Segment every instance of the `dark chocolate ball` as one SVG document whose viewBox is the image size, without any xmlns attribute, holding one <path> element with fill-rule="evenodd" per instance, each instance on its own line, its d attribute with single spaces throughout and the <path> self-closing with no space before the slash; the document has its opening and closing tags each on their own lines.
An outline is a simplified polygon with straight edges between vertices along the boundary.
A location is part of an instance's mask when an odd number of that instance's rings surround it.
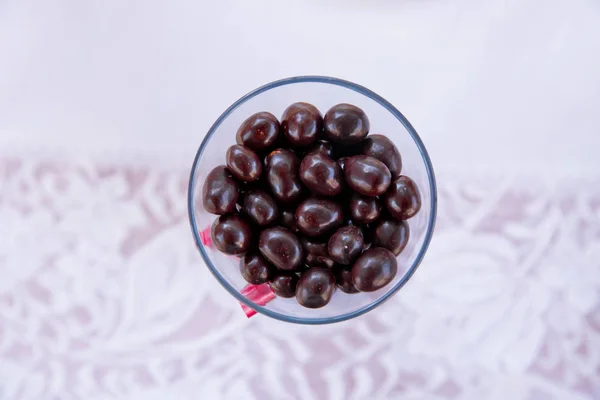
<svg viewBox="0 0 600 400">
<path fill-rule="evenodd" d="M 271 288 L 276 295 L 280 297 L 286 298 L 290 298 L 295 297 L 297 285 L 299 278 L 295 273 L 291 272 L 277 271 L 269 284 Z"/>
<path fill-rule="evenodd" d="M 308 189 L 317 194 L 325 196 L 336 196 L 341 192 L 343 185 L 343 177 L 341 168 L 335 161 L 322 153 L 318 152 L 314 152 L 306 155 L 301 162 L 299 169 L 299 176 L 302 182 Z"/>
<path fill-rule="evenodd" d="M 408 177 L 402 175 L 395 179 L 391 184 L 389 189 L 385 195 L 384 199 L 388 212 L 395 218 L 401 220 L 405 220 L 410 218 L 417 214 L 421 207 L 421 199 L 419 191 L 414 181 Z"/>
<path fill-rule="evenodd" d="M 305 271 L 301 276 L 296 289 L 296 298 L 299 304 L 308 308 L 320 308 L 328 304 L 335 290 L 336 284 L 335 278 L 330 269 L 321 267 L 312 267 Z"/>
<path fill-rule="evenodd" d="M 309 198 L 299 205 L 295 213 L 296 223 L 300 231 L 304 234 L 310 237 L 319 237 L 333 232 L 342 225 L 344 218 L 342 207 L 334 201 L 316 198 Z"/>
<path fill-rule="evenodd" d="M 345 180 L 351 189 L 365 196 L 379 196 L 386 192 L 391 183 L 391 173 L 382 162 L 372 157 L 360 155 L 351 157 L 346 162 L 344 169 Z"/>
<path fill-rule="evenodd" d="M 240 270 L 243 277 L 249 283 L 257 285 L 266 283 L 272 278 L 274 269 L 259 253 L 246 253 L 240 260 Z"/>
<path fill-rule="evenodd" d="M 397 272 L 397 261 L 394 255 L 390 250 L 380 247 L 372 247 L 364 252 L 356 261 L 352 267 L 352 277 L 354 285 L 359 291 L 366 292 L 370 292 L 375 291 L 385 286 L 393 280 Z"/>
<path fill-rule="evenodd" d="M 381 213 L 382 207 L 380 201 L 375 197 L 364 196 L 357 193 L 353 193 L 349 201 L 349 209 L 352 220 L 359 224 L 369 224 L 377 220 Z"/>
<path fill-rule="evenodd" d="M 256 224 L 260 226 L 266 226 L 274 224 L 279 219 L 279 210 L 276 202 L 269 194 L 262 190 L 256 189 L 251 189 L 243 194 L 242 211 Z"/>
<path fill-rule="evenodd" d="M 236 204 L 239 194 L 239 189 L 237 181 L 233 177 L 229 170 L 224 166 L 217 166 L 209 173 L 203 185 L 202 195 L 204 208 L 207 212 L 220 215 L 236 211 Z"/>
<path fill-rule="evenodd" d="M 363 252 L 364 242 L 361 231 L 355 226 L 346 226 L 338 229 L 331 237 L 328 242 L 328 254 L 334 262 L 344 265 L 349 265 Z"/>
<path fill-rule="evenodd" d="M 313 143 L 321 136 L 323 127 L 323 119 L 318 109 L 314 106 L 307 103 L 300 102 L 290 105 L 284 112 L 281 121 L 282 132 L 289 144 L 293 146 L 306 147 Z"/>
<path fill-rule="evenodd" d="M 310 239 L 311 238 L 302 237 L 301 240 L 305 256 L 305 263 L 309 266 L 321 266 L 330 268 L 334 266 L 334 262 L 329 256 L 327 247 L 328 245 L 327 241 L 321 242 Z"/>
<path fill-rule="evenodd" d="M 301 243 L 297 236 L 287 229 L 282 227 L 272 227 L 262 231 L 259 237 L 258 248 L 262 255 L 271 263 L 281 270 L 287 270 L 291 271 L 296 269 L 302 264 L 304 257 Z"/>
<path fill-rule="evenodd" d="M 211 236 L 214 246 L 220 251 L 227 254 L 235 255 L 242 254 L 249 250 L 252 242 L 252 232 L 249 223 L 241 216 L 237 214 L 228 214 L 221 216 L 215 220 L 211 228 Z"/>
<path fill-rule="evenodd" d="M 328 141 L 318 140 L 313 146 L 312 145 L 307 153 L 311 153 L 316 152 L 321 153 L 332 159 L 333 159 L 335 158 L 334 154 L 334 149 L 331 143 L 327 142 Z"/>
<path fill-rule="evenodd" d="M 376 158 L 377 159 L 385 164 L 389 170 L 393 178 L 394 178 L 400 175 L 402 167 L 402 161 L 400 153 L 392 141 L 386 136 L 378 134 L 373 134 L 368 136 L 362 143 L 362 151 L 364 155 Z"/>
<path fill-rule="evenodd" d="M 273 114 L 266 112 L 260 112 L 251 116 L 242 123 L 237 132 L 236 137 L 237 143 L 247 146 L 256 151 L 263 151 L 272 147 L 278 139 L 280 129 L 280 125 L 277 119 Z"/>
<path fill-rule="evenodd" d="M 348 266 L 340 266 L 334 268 L 333 271 L 336 281 L 337 287 L 345 293 L 352 294 L 359 292 L 354 285 L 352 279 L 352 267 Z"/>
<path fill-rule="evenodd" d="M 282 203 L 293 203 L 297 201 L 301 198 L 303 190 L 298 174 L 299 161 L 297 157 L 292 151 L 285 149 L 276 149 L 267 156 L 265 165 L 266 171 L 266 178 L 270 188 L 271 192 L 278 201 Z"/>
<path fill-rule="evenodd" d="M 383 247 L 393 252 L 396 256 L 399 255 L 406 246 L 408 242 L 410 234 L 409 226 L 406 221 L 401 221 L 391 218 L 383 219 L 377 222 L 373 230 L 373 236 L 372 245 L 375 247 Z"/>
<path fill-rule="evenodd" d="M 344 144 L 354 144 L 359 142 L 365 138 L 369 132 L 370 126 L 369 119 L 363 110 L 353 105 L 347 104 L 338 104 L 327 111 L 324 118 L 325 136 L 333 142 Z"/>
<path fill-rule="evenodd" d="M 240 180 L 246 182 L 252 182 L 256 181 L 261 177 L 262 171 L 262 165 L 260 157 L 252 150 L 248 147 L 240 145 L 233 145 L 227 150 L 226 157 L 226 163 L 228 168 L 235 177 Z"/>
</svg>

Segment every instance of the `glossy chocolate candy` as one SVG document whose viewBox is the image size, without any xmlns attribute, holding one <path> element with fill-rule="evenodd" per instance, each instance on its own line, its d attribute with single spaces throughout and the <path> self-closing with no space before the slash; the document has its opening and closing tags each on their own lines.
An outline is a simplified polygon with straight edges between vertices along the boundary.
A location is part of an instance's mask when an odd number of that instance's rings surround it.
<svg viewBox="0 0 600 400">
<path fill-rule="evenodd" d="M 291 298 L 296 296 L 296 290 L 299 279 L 298 275 L 292 272 L 277 271 L 269 284 L 271 288 L 276 295 L 280 297 L 287 298 Z"/>
<path fill-rule="evenodd" d="M 327 241 L 322 242 L 313 240 L 302 236 L 301 241 L 305 256 L 305 264 L 309 266 L 321 266 L 330 268 L 335 265 L 334 261 L 330 257 L 328 251 L 328 245 Z"/>
<path fill-rule="evenodd" d="M 271 263 L 281 270 L 286 270 L 291 271 L 296 269 L 302 264 L 304 257 L 302 246 L 300 241 L 297 236 L 287 229 L 282 227 L 274 227 L 263 230 L 259 237 L 258 248 L 262 255 Z"/>
<path fill-rule="evenodd" d="M 402 161 L 400 153 L 392 141 L 386 136 L 378 134 L 373 134 L 368 136 L 362 143 L 362 153 L 367 156 L 373 157 L 384 163 L 389 170 L 393 178 L 394 178 L 400 175 L 402 167 Z"/>
<path fill-rule="evenodd" d="M 332 159 L 320 152 L 314 152 L 306 155 L 301 162 L 299 169 L 299 177 L 306 187 L 316 194 L 326 196 L 336 196 L 341 192 L 343 185 L 343 175 L 340 166 Z"/>
<path fill-rule="evenodd" d="M 266 177 L 271 192 L 278 201 L 282 203 L 293 203 L 299 200 L 302 196 L 303 188 L 300 180 L 298 174 L 299 161 L 296 155 L 292 151 L 285 149 L 276 149 L 267 156 L 265 161 Z"/>
<path fill-rule="evenodd" d="M 372 243 L 373 247 L 383 247 L 393 252 L 397 257 L 407 245 L 410 235 L 409 224 L 405 221 L 401 221 L 391 218 L 379 220 L 374 227 Z"/>
<path fill-rule="evenodd" d="M 396 275 L 398 267 L 396 258 L 390 250 L 380 247 L 373 247 L 364 252 L 356 261 L 352 267 L 352 277 L 354 285 L 359 291 L 366 292 L 371 292 L 379 289 L 385 286 L 393 280 Z"/>
<path fill-rule="evenodd" d="M 266 112 L 260 112 L 251 116 L 243 122 L 237 132 L 236 137 L 237 143 L 247 146 L 252 149 L 259 152 L 266 150 L 273 147 L 279 137 L 280 125 L 278 120 L 273 114 Z"/>
<path fill-rule="evenodd" d="M 414 181 L 410 178 L 402 175 L 394 180 L 384 197 L 384 201 L 388 211 L 395 218 L 401 220 L 405 220 L 410 218 L 417 214 L 421 207 L 421 199 L 419 191 Z"/>
<path fill-rule="evenodd" d="M 279 219 L 279 210 L 276 202 L 269 194 L 262 190 L 256 189 L 251 189 L 243 194 L 243 199 L 241 211 L 247 215 L 253 222 L 259 226 L 268 226 L 273 224 Z"/>
<path fill-rule="evenodd" d="M 311 145 L 321 136 L 323 127 L 323 119 L 318 109 L 314 106 L 307 103 L 299 102 L 291 105 L 284 112 L 281 121 L 282 132 L 287 141 L 291 146 L 298 147 L 305 147 Z"/>
<path fill-rule="evenodd" d="M 321 153 L 332 159 L 334 159 L 334 148 L 331 143 L 321 140 L 315 143 L 306 154 L 316 152 Z"/>
<path fill-rule="evenodd" d="M 377 220 L 381 213 L 382 207 L 380 201 L 375 197 L 364 196 L 357 193 L 353 193 L 350 198 L 349 203 L 349 207 L 350 215 L 353 221 L 359 224 L 369 224 Z"/>
<path fill-rule="evenodd" d="M 330 269 L 321 267 L 311 267 L 302 274 L 296 288 L 296 298 L 299 304 L 308 308 L 320 308 L 328 304 L 335 290 L 336 286 L 335 278 Z"/>
<path fill-rule="evenodd" d="M 350 294 L 358 293 L 359 292 L 354 285 L 352 279 L 352 266 L 340 266 L 333 269 L 334 276 L 336 280 L 337 287 L 345 293 Z"/>
<path fill-rule="evenodd" d="M 344 169 L 345 180 L 351 189 L 365 196 L 378 196 L 386 192 L 391 183 L 391 173 L 382 162 L 372 157 L 360 155 L 351 157 L 346 161 Z"/>
<path fill-rule="evenodd" d="M 355 223 L 352 219 L 349 219 L 345 222 L 344 226 L 354 226 L 358 228 L 363 238 L 363 251 L 369 248 L 371 243 L 372 232 L 371 231 L 372 227 L 369 225 Z"/>
<path fill-rule="evenodd" d="M 314 198 L 309 198 L 299 205 L 295 214 L 296 224 L 302 233 L 310 237 L 317 237 L 326 235 L 332 233 L 343 224 L 344 219 L 342 207 L 336 202 L 329 200 Z"/>
<path fill-rule="evenodd" d="M 262 171 L 262 165 L 260 157 L 252 150 L 248 147 L 240 145 L 233 145 L 227 150 L 226 157 L 226 163 L 229 170 L 237 179 L 246 182 L 252 182 L 256 181 L 261 177 Z"/>
<path fill-rule="evenodd" d="M 370 126 L 369 119 L 362 109 L 350 104 L 338 104 L 327 111 L 324 120 L 324 124 L 325 136 L 330 140 L 336 143 L 344 144 L 348 145 L 357 143 L 364 139 L 369 132 Z"/>
<path fill-rule="evenodd" d="M 229 170 L 224 166 L 217 166 L 209 173 L 204 183 L 202 192 L 203 206 L 207 212 L 220 215 L 236 211 L 236 204 L 239 194 L 239 187 L 237 182 L 233 177 Z"/>
<path fill-rule="evenodd" d="M 240 270 L 243 277 L 249 283 L 257 285 L 266 283 L 273 277 L 274 269 L 259 253 L 247 253 L 240 260 Z"/>
<path fill-rule="evenodd" d="M 242 254 L 250 249 L 252 242 L 252 232 L 249 223 L 241 216 L 237 214 L 228 214 L 221 216 L 215 220 L 211 228 L 211 238 L 214 245 L 221 252 L 232 255 L 237 255 Z"/>
<path fill-rule="evenodd" d="M 359 228 L 355 226 L 346 226 L 338 229 L 331 237 L 328 242 L 328 248 L 327 246 L 329 257 L 335 262 L 344 265 L 349 265 L 362 253 L 364 245 L 364 240 L 361 232 Z"/>
</svg>

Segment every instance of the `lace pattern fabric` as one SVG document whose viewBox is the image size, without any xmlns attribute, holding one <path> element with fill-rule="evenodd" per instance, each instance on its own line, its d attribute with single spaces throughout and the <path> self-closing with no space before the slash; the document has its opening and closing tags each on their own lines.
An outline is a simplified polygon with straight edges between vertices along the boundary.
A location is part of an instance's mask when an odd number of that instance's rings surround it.
<svg viewBox="0 0 600 400">
<path fill-rule="evenodd" d="M 600 399 L 600 177 L 543 181 L 506 176 L 492 180 L 457 176 L 440 180 L 439 215 L 435 236 L 423 264 L 405 288 L 386 304 L 360 318 L 329 326 L 300 326 L 274 321 L 260 314 L 247 320 L 239 305 L 210 275 L 196 250 L 188 226 L 186 205 L 187 171 L 34 158 L 3 157 L 0 166 L 0 399 L 20 400 L 189 399 L 509 399 Z"/>
</svg>

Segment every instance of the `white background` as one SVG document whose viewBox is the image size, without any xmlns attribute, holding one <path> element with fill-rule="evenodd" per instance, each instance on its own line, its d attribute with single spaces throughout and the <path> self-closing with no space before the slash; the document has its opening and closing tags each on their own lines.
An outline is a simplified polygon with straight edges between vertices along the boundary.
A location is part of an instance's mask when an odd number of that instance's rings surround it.
<svg viewBox="0 0 600 400">
<path fill-rule="evenodd" d="M 141 154 L 153 160 L 188 165 L 204 133 L 221 112 L 241 95 L 265 83 L 288 76 L 312 74 L 336 76 L 365 85 L 388 99 L 412 121 L 427 145 L 437 169 L 475 166 L 548 172 L 597 170 L 600 145 L 597 116 L 600 109 L 600 3 L 594 0 L 396 1 L 245 1 L 241 0 L 203 1 L 8 1 L 0 2 L 0 146 L 11 151 L 29 151 L 37 147 L 47 151 L 89 153 L 102 157 Z"/>
</svg>

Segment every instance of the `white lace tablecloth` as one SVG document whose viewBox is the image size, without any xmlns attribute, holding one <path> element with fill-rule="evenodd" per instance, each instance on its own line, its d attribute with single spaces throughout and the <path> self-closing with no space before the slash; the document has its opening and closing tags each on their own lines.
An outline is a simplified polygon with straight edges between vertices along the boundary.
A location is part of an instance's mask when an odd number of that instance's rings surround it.
<svg viewBox="0 0 600 400">
<path fill-rule="evenodd" d="M 503 400 L 600 399 L 600 178 L 519 179 L 500 175 L 483 179 L 454 175 L 452 179 L 440 179 L 439 220 L 430 251 L 412 280 L 388 303 L 360 318 L 331 326 L 301 326 L 274 321 L 260 314 L 248 320 L 240 307 L 208 272 L 194 246 L 186 214 L 185 196 L 188 172 L 151 167 L 5 157 L 0 160 L 0 268 L 0 399 L 90 400 L 239 399 L 499 399 Z"/>
</svg>

